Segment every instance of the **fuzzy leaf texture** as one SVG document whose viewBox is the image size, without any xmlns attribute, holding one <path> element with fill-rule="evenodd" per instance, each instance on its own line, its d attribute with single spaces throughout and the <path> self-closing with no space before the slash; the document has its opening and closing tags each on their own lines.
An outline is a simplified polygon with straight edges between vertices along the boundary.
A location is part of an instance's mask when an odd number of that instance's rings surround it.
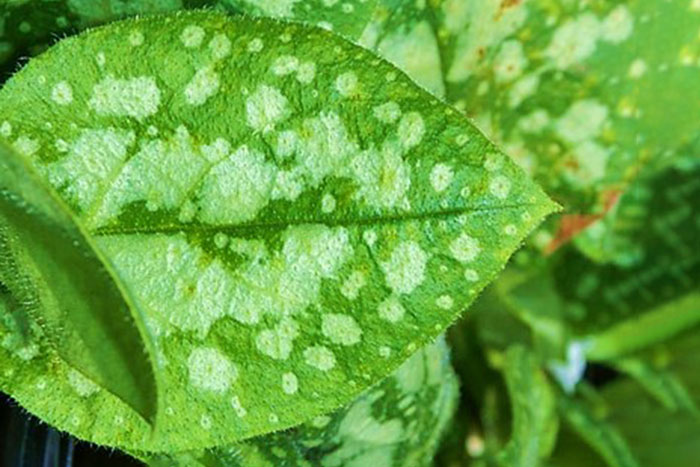
<svg viewBox="0 0 700 467">
<path fill-rule="evenodd" d="M 66 376 L 35 363 L 26 378 L 50 377 L 55 394 L 76 401 L 71 407 L 52 403 L 29 381 L 2 388 L 47 421 L 78 436 L 102 444 L 149 451 L 182 451 L 224 444 L 292 426 L 342 406 L 395 370 L 404 360 L 443 331 L 498 272 L 523 239 L 555 206 L 518 168 L 463 117 L 421 89 L 390 64 L 324 30 L 266 20 L 199 12 L 118 22 L 63 41 L 29 64 L 0 90 L 1 132 L 71 209 L 80 226 L 114 270 L 115 281 L 144 309 L 147 330 L 155 336 L 154 358 L 158 383 L 158 421 L 154 429 L 98 387 L 78 397 Z M 205 417 L 212 418 L 207 430 L 190 430 Z M 3 363 L 18 371 L 16 358 Z M 117 417 L 121 423 L 99 423 Z"/>
</svg>

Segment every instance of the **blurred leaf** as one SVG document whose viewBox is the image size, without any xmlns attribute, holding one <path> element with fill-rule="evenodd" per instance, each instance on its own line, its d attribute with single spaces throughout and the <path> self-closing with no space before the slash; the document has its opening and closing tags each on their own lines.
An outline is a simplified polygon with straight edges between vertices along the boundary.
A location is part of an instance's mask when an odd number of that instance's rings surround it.
<svg viewBox="0 0 700 467">
<path fill-rule="evenodd" d="M 642 170 L 657 170 L 691 154 L 687 150 L 700 142 L 700 124 L 688 115 L 700 115 L 700 88 L 694 85 L 697 73 L 694 65 L 700 53 L 700 13 L 686 2 L 659 2 L 652 0 L 621 0 L 581 4 L 548 0 L 514 1 L 487 0 L 479 2 L 456 0 L 430 1 L 445 75 L 446 98 L 469 115 L 552 195 L 575 213 L 597 213 L 606 203 L 608 192 L 622 190 Z"/>
<path fill-rule="evenodd" d="M 605 330 L 580 339 L 585 347 L 586 358 L 596 361 L 616 359 L 673 337 L 681 332 L 694 327 L 700 323 L 700 292 L 693 292 L 638 316 L 619 323 Z"/>
<path fill-rule="evenodd" d="M 661 403 L 667 409 L 672 411 L 683 410 L 696 416 L 698 415 L 698 408 L 682 382 L 672 373 L 667 370 L 654 368 L 653 366 L 641 359 L 637 358 L 629 358 L 613 362 L 614 367 L 632 378 L 637 382 Z"/>
<path fill-rule="evenodd" d="M 548 457 L 554 446 L 558 428 L 555 395 L 546 377 L 540 368 L 537 359 L 525 347 L 513 346 L 505 353 L 504 374 L 512 406 L 513 420 L 511 439 L 500 454 L 498 458 L 501 465 L 512 467 L 523 467 L 540 465 L 541 460 Z"/>
<path fill-rule="evenodd" d="M 641 465 L 635 458 L 625 440 L 614 425 L 594 415 L 591 409 L 583 403 L 567 397 L 559 397 L 560 412 L 571 428 L 599 453 L 610 467 L 637 467 Z"/>
</svg>

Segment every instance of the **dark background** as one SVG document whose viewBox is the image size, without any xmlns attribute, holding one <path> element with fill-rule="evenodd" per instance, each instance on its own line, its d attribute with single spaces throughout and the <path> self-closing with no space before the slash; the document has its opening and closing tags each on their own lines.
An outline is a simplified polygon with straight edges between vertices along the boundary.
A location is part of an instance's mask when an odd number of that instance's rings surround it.
<svg viewBox="0 0 700 467">
<path fill-rule="evenodd" d="M 129 457 L 114 451 L 92 445 L 88 443 L 78 441 L 49 427 L 28 414 L 6 395 L 0 393 L 0 467 L 138 467 L 143 466 Z"/>
</svg>

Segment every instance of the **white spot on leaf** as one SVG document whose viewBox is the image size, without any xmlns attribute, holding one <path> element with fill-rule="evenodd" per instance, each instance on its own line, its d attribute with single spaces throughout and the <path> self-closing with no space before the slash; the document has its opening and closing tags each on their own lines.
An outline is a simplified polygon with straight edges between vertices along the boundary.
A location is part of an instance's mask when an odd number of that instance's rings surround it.
<svg viewBox="0 0 700 467">
<path fill-rule="evenodd" d="M 322 317 L 322 331 L 325 336 L 329 338 L 332 343 L 348 346 L 358 344 L 361 339 L 362 330 L 352 316 L 343 314 L 324 314 Z"/>
<path fill-rule="evenodd" d="M 220 81 L 218 73 L 211 67 L 206 67 L 197 71 L 190 82 L 185 86 L 184 94 L 187 101 L 190 105 L 198 106 L 204 104 L 209 98 L 217 93 L 220 85 Z"/>
<path fill-rule="evenodd" d="M 260 85 L 254 93 L 249 96 L 246 102 L 247 121 L 249 126 L 258 131 L 269 131 L 273 129 L 277 123 L 285 119 L 289 114 L 288 101 L 284 95 L 276 88 L 265 85 Z"/>
<path fill-rule="evenodd" d="M 413 292 L 425 279 L 425 272 L 428 256 L 422 248 L 415 241 L 403 241 L 394 248 L 389 261 L 381 263 L 387 285 L 396 293 L 409 294 Z"/>
<path fill-rule="evenodd" d="M 464 263 L 474 261 L 482 250 L 478 240 L 465 233 L 463 233 L 451 242 L 449 247 L 452 255 L 456 260 Z"/>
<path fill-rule="evenodd" d="M 402 118 L 398 128 L 398 137 L 404 148 L 410 149 L 419 144 L 423 137 L 425 130 L 424 122 L 421 116 L 418 112 L 409 112 Z"/>
<path fill-rule="evenodd" d="M 65 81 L 61 81 L 54 86 L 52 90 L 51 97 L 53 101 L 60 105 L 66 105 L 70 104 L 73 100 L 73 91 L 71 86 Z"/>
<path fill-rule="evenodd" d="M 432 168 L 430 175 L 430 182 L 433 188 L 436 192 L 440 193 L 446 190 L 452 182 L 454 175 L 453 171 L 451 167 L 447 165 L 442 163 L 438 163 Z"/>
<path fill-rule="evenodd" d="M 228 390 L 233 382 L 237 379 L 238 373 L 237 369 L 221 352 L 213 348 L 204 347 L 193 349 L 188 358 L 187 363 L 190 384 L 199 389 L 216 392 L 224 392 Z"/>
<path fill-rule="evenodd" d="M 397 296 L 392 295 L 388 298 L 379 304 L 378 309 L 379 317 L 383 319 L 392 323 L 395 323 L 401 320 L 404 316 L 406 311 L 402 304 L 400 302 Z"/>
<path fill-rule="evenodd" d="M 199 26 L 192 25 L 185 27 L 180 37 L 180 38 L 185 47 L 190 48 L 196 48 L 200 46 L 205 36 L 205 31 Z"/>
<path fill-rule="evenodd" d="M 145 76 L 127 79 L 117 79 L 109 75 L 94 86 L 92 96 L 89 102 L 90 107 L 100 115 L 107 115 L 129 117 L 141 120 L 156 113 L 160 105 L 161 93 L 153 77 Z"/>
<path fill-rule="evenodd" d="M 304 350 L 304 357 L 307 364 L 321 371 L 328 371 L 335 367 L 336 361 L 334 354 L 331 350 L 324 346 L 312 346 Z"/>
</svg>

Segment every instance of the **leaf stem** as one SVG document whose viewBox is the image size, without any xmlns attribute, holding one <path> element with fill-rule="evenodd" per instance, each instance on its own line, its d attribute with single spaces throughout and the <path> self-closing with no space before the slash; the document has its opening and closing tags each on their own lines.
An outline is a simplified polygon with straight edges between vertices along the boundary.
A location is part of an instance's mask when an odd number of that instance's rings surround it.
<svg viewBox="0 0 700 467">
<path fill-rule="evenodd" d="M 585 349 L 587 359 L 593 361 L 603 361 L 615 359 L 639 350 L 651 345 L 665 340 L 700 323 L 700 292 L 692 292 L 679 299 L 666 304 L 650 312 L 644 314 L 636 318 L 625 321 L 599 334 L 595 334 L 582 339 Z"/>
</svg>

